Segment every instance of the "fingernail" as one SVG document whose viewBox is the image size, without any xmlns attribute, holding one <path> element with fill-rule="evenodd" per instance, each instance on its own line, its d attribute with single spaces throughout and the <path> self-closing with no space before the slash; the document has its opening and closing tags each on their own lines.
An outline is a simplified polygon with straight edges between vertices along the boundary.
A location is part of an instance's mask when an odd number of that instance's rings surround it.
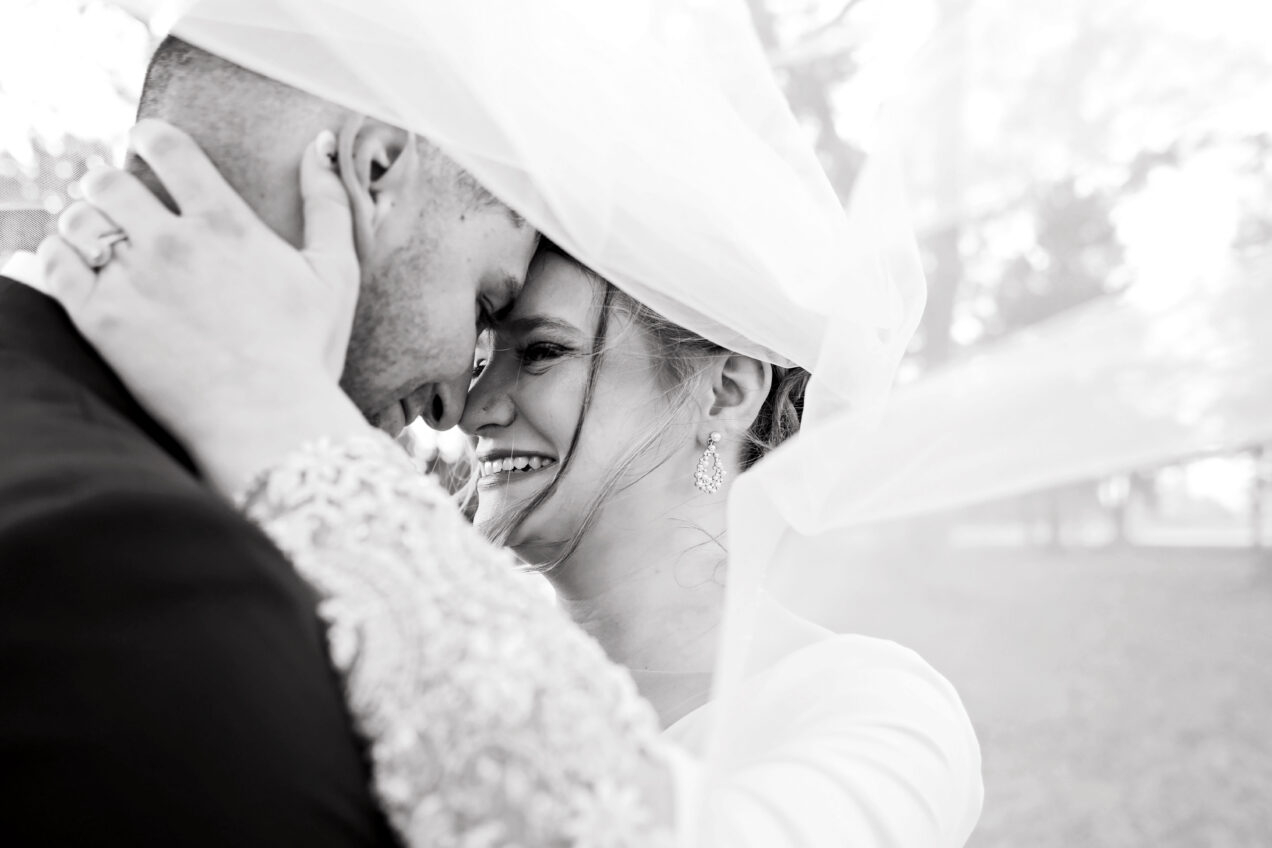
<svg viewBox="0 0 1272 848">
<path fill-rule="evenodd" d="M 334 167 L 335 163 L 336 149 L 336 141 L 334 135 L 330 130 L 324 129 L 318 135 L 315 143 L 318 154 L 325 160 L 324 163 L 329 167 Z"/>
</svg>

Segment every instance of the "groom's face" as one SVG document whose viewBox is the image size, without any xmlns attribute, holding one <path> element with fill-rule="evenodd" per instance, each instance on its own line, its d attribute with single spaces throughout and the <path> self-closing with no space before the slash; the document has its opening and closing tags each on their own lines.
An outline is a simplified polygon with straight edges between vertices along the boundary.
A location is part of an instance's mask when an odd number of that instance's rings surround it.
<svg viewBox="0 0 1272 848">
<path fill-rule="evenodd" d="M 453 167 L 423 171 L 413 192 L 403 193 L 376 232 L 371 247 L 362 258 L 363 280 L 342 385 L 371 422 L 394 435 L 421 413 L 432 426 L 446 428 L 458 422 L 471 374 L 476 335 L 488 318 L 508 308 L 520 290 L 539 238 L 537 232 L 508 208 L 480 190 Z"/>
</svg>

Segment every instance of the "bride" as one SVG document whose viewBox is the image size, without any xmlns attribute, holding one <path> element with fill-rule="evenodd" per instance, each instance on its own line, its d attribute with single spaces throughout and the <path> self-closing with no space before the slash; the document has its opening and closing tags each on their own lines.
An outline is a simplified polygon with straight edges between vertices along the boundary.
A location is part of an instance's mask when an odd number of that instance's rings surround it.
<svg viewBox="0 0 1272 848">
<path fill-rule="evenodd" d="M 471 390 L 459 426 L 474 438 L 478 469 L 476 526 L 549 578 L 561 607 L 631 673 L 641 693 L 656 708 L 667 738 L 701 755 L 711 721 L 710 689 L 728 574 L 726 503 L 732 479 L 798 431 L 808 371 L 779 367 L 723 348 L 669 321 L 544 241 L 512 312 L 480 340 Z M 963 806 L 948 810 L 968 833 L 980 811 L 979 760 L 974 736 L 952 687 L 915 655 L 889 642 L 835 635 L 769 601 L 761 617 L 769 662 L 740 695 L 750 737 L 732 755 L 743 758 L 765 805 L 783 812 L 750 824 L 772 834 L 752 844 L 830 845 L 856 830 L 844 826 L 862 791 L 878 800 L 901 787 L 931 803 L 938 787 Z M 899 771 L 925 761 L 942 775 L 931 785 Z M 884 819 L 885 844 L 913 844 Z M 787 769 L 799 778 L 784 788 L 765 783 Z M 899 724 L 891 731 L 868 727 L 883 714 Z"/>
<path fill-rule="evenodd" d="M 769 452 L 800 429 L 814 403 L 829 409 L 833 395 L 815 385 L 858 371 L 871 350 L 831 336 L 844 292 L 828 290 L 821 310 L 775 286 L 749 285 L 769 272 L 739 210 L 719 209 L 722 235 L 709 253 L 680 257 L 702 280 L 661 274 L 636 252 L 592 270 L 553 244 L 543 243 L 521 296 L 484 337 L 461 425 L 475 440 L 479 464 L 477 527 L 553 581 L 558 608 L 516 575 L 514 563 L 476 535 L 433 481 L 419 476 L 395 444 L 368 427 L 337 386 L 358 282 L 344 189 L 322 136 L 306 153 L 301 180 L 308 218 L 305 262 L 251 218 L 214 230 L 185 226 L 164 210 L 99 208 L 43 247 L 46 285 L 138 398 L 186 444 L 209 478 L 263 528 L 319 593 L 333 664 L 342 675 L 352 717 L 368 743 L 377 798 L 407 844 L 659 845 L 670 834 L 683 846 L 963 845 L 980 811 L 979 750 L 954 689 L 916 655 L 888 642 L 827 633 L 747 589 L 750 568 L 767 554 L 749 523 L 784 523 L 799 500 L 773 488 Z M 208 161 L 193 156 L 185 173 L 152 165 L 183 210 L 233 207 L 228 186 L 208 179 Z M 84 261 L 125 218 L 127 239 L 100 274 Z M 605 233 L 607 243 L 672 226 L 652 215 Z M 776 233 L 769 245 L 796 257 L 821 234 Z M 724 290 L 749 299 L 750 313 L 734 300 L 703 295 Z M 754 493 L 759 484 L 776 500 L 768 512 Z"/>
</svg>

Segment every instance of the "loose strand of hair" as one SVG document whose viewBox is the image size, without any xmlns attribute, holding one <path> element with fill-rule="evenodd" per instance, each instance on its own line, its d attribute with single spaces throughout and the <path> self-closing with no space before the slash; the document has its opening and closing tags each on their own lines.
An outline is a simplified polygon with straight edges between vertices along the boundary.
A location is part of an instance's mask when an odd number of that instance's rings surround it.
<svg viewBox="0 0 1272 848">
<path fill-rule="evenodd" d="M 561 480 L 567 472 L 580 440 L 585 419 L 594 394 L 608 329 L 608 313 L 614 288 L 606 282 L 596 331 L 592 346 L 592 355 L 581 405 L 568 448 L 558 463 L 558 469 L 550 483 L 534 495 L 522 506 L 511 512 L 508 519 L 500 519 L 492 536 L 498 544 L 507 545 L 512 536 L 522 527 L 531 514 L 558 490 Z"/>
</svg>

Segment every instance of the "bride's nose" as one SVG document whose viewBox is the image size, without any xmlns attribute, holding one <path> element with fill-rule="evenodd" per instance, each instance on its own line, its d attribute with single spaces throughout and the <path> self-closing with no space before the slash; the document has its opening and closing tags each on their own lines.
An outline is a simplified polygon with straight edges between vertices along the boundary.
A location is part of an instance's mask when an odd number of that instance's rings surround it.
<svg viewBox="0 0 1272 848">
<path fill-rule="evenodd" d="M 464 376 L 448 382 L 430 384 L 423 400 L 420 416 L 429 426 L 436 430 L 448 430 L 457 425 L 464 411 L 468 379 Z"/>
<path fill-rule="evenodd" d="M 513 405 L 506 386 L 495 378 L 499 376 L 498 372 L 489 371 L 492 366 L 488 366 L 488 373 L 476 380 L 468 391 L 465 405 L 459 424 L 461 430 L 471 436 L 479 435 L 485 428 L 507 427 L 515 416 Z"/>
</svg>

